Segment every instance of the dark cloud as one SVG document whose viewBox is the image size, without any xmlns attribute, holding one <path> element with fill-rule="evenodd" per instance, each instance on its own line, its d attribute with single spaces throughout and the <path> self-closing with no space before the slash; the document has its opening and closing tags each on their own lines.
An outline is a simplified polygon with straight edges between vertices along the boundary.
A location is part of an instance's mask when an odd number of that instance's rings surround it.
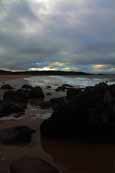
<svg viewBox="0 0 115 173">
<path fill-rule="evenodd" d="M 69 69 L 76 70 L 80 69 L 85 71 L 100 70 L 114 71 L 115 59 L 115 21 L 114 23 L 115 15 L 115 0 L 94 0 L 96 1 L 88 0 L 80 0 L 76 1 L 72 0 L 54 0 L 56 1 L 48 0 L 13 0 L 9 1 L 5 0 L 0 4 L 0 67 L 23 69 L 33 68 L 38 63 L 37 67 L 40 68 L 49 66 L 58 69 L 65 70 Z M 93 68 L 97 64 L 104 64 L 108 65 L 106 69 L 103 69 L 101 65 L 100 68 Z M 59 62 L 63 64 L 62 66 L 57 63 L 55 62 Z"/>
</svg>

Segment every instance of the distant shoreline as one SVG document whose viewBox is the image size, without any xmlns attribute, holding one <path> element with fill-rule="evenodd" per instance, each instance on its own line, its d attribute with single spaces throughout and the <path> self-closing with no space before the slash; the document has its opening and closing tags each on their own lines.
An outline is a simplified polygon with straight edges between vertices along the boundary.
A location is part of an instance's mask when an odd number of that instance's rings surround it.
<svg viewBox="0 0 115 173">
<path fill-rule="evenodd" d="M 80 72 L 66 71 L 68 72 L 62 71 L 8 71 L 0 70 L 0 75 L 94 75 L 90 73 Z"/>
<path fill-rule="evenodd" d="M 71 75 L 69 76 L 76 75 L 91 75 L 89 76 L 96 75 L 102 76 L 105 75 L 115 75 L 115 74 L 106 74 L 96 73 L 98 74 L 94 73 L 79 72 L 81 71 L 77 72 L 73 71 L 12 71 L 4 70 L 0 70 L 0 77 L 2 75 L 6 76 L 4 75 L 17 75 L 15 76 L 22 75 L 29 76 L 33 75 L 31 76 L 36 75 L 34 76 L 40 75 L 44 75 L 42 76 L 47 75 L 54 75 L 54 76 L 58 75 L 62 75 L 66 76 L 67 74 L 67 76 Z"/>
</svg>

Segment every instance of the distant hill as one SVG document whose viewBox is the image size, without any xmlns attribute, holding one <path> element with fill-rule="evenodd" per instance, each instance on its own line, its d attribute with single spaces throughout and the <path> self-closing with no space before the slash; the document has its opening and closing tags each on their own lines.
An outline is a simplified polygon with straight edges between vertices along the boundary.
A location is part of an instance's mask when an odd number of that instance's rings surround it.
<svg viewBox="0 0 115 173">
<path fill-rule="evenodd" d="M 82 72 L 66 71 L 68 72 L 64 71 L 12 71 L 4 70 L 0 70 L 0 75 L 93 75 L 93 74 Z"/>
</svg>

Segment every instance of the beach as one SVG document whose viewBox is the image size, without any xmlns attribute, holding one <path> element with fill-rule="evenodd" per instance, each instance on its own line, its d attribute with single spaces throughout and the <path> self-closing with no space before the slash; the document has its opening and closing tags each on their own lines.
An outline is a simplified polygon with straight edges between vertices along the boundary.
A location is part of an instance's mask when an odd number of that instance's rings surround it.
<svg viewBox="0 0 115 173">
<path fill-rule="evenodd" d="M 115 145 L 113 144 L 89 144 L 85 143 L 83 144 L 78 142 L 74 140 L 66 140 L 62 138 L 60 139 L 49 139 L 42 136 L 40 132 L 40 127 L 41 125 L 47 117 L 47 113 L 48 109 L 45 116 L 43 118 L 44 112 L 44 110 L 41 115 L 42 119 L 37 115 L 36 117 L 32 118 L 32 115 L 22 117 L 18 119 L 12 118 L 6 119 L 8 118 L 4 118 L 0 120 L 0 129 L 4 129 L 11 128 L 17 126 L 27 126 L 37 131 L 38 132 L 34 134 L 32 138 L 32 142 L 30 144 L 26 145 L 16 146 L 18 145 L 6 146 L 0 143 L 0 171 L 4 172 L 3 171 L 3 170 L 7 172 L 9 166 L 12 162 L 14 160 L 18 160 L 22 158 L 41 159 L 46 161 L 52 165 L 56 167 L 64 173 L 88 173 L 92 172 L 97 173 L 105 172 L 109 173 L 115 171 Z M 23 81 L 24 78 L 32 77 L 32 76 L 2 76 L 4 75 L 0 76 L 0 81 L 6 83 L 11 80 L 14 85 L 15 87 L 18 79 Z M 64 92 L 60 92 L 60 93 L 52 91 L 51 89 L 46 89 L 46 85 L 44 88 L 45 88 L 46 94 L 49 90 L 52 94 L 52 96 L 48 96 L 46 100 L 53 98 L 55 96 L 59 97 L 65 95 Z M 54 90 L 57 86 L 58 85 L 55 86 L 54 84 Z M 45 79 L 47 85 L 49 84 Z M 20 82 L 19 81 L 18 86 L 20 86 Z M 35 78 L 33 76 L 33 78 L 33 82 Z"/>
<path fill-rule="evenodd" d="M 4 145 L 0 144 L 0 173 L 7 172 L 8 172 L 10 165 L 14 160 L 19 160 L 22 158 L 35 160 L 38 159 L 38 160 L 41 159 L 45 161 L 51 165 L 58 168 L 58 167 L 55 163 L 52 156 L 45 152 L 41 144 L 40 127 L 41 123 L 45 120 L 38 118 L 32 118 L 29 116 L 25 116 L 23 117 L 18 119 L 10 117 L 12 118 L 8 119 L 7 117 L 0 120 L 0 129 L 7 129 L 15 127 L 26 126 L 33 129 L 37 131 L 33 136 L 32 141 L 33 142 L 27 145 L 20 145 L 22 146 L 13 145 L 7 146 L 9 145 Z M 0 75 L 0 80 L 4 85 L 5 81 L 7 84 L 9 81 L 22 80 L 22 86 L 24 78 L 30 77 L 28 76 L 17 75 L 15 76 L 11 75 L 5 76 L 7 75 Z"/>
</svg>

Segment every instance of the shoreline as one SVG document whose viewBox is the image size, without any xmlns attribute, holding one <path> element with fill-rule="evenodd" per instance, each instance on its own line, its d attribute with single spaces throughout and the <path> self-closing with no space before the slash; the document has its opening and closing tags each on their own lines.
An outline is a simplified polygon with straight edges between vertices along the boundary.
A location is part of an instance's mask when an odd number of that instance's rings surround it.
<svg viewBox="0 0 115 173">
<path fill-rule="evenodd" d="M 1 75 L 0 73 L 0 80 L 1 82 L 4 81 L 16 79 L 22 79 L 28 77 L 32 77 L 34 75 L 17 75 L 19 74 L 15 75 L 11 74 L 12 75 Z"/>
<path fill-rule="evenodd" d="M 110 172 L 115 171 L 115 144 L 82 144 L 78 142 L 70 140 L 54 139 L 56 140 L 50 139 L 46 139 L 41 136 L 40 130 L 40 126 L 44 120 L 39 118 L 37 119 L 30 119 L 29 115 L 22 118 L 15 120 L 0 120 L 0 128 L 3 129 L 4 127 L 8 128 L 12 127 L 25 125 L 31 128 L 37 129 L 37 133 L 33 136 L 32 140 L 33 142 L 31 144 L 18 146 L 13 145 L 11 146 L 0 145 L 0 159 L 1 157 L 0 164 L 3 160 L 5 162 L 19 159 L 24 157 L 27 158 L 36 158 L 40 159 L 40 158 L 54 165 L 59 165 L 60 169 L 61 167 L 63 171 L 63 173 L 77 173 L 75 172 L 82 173 L 90 173 L 95 172 L 93 173 Z M 0 81 L 5 81 L 15 79 L 23 79 L 25 78 L 34 76 L 35 75 L 30 76 L 26 75 L 27 76 L 19 75 L 18 77 L 14 75 L 4 76 L 5 75 L 0 76 Z"/>
<path fill-rule="evenodd" d="M 15 160 L 20 159 L 24 157 L 29 158 L 41 159 L 45 161 L 46 161 L 52 165 L 54 164 L 53 159 L 50 155 L 45 152 L 41 144 L 40 129 L 40 125 L 44 120 L 39 118 L 35 119 L 28 116 L 25 116 L 20 119 L 18 119 L 2 120 L 1 118 L 0 123 L 0 129 L 3 129 L 16 127 L 23 126 L 27 126 L 36 130 L 37 131 L 34 136 L 33 134 L 32 141 L 32 143 L 25 145 L 6 145 L 0 144 L 0 165 L 1 163 L 2 162 L 10 164 L 13 160 Z M 0 81 L 3 82 L 17 79 L 23 79 L 29 77 L 31 77 L 31 75 L 0 75 Z"/>
</svg>

